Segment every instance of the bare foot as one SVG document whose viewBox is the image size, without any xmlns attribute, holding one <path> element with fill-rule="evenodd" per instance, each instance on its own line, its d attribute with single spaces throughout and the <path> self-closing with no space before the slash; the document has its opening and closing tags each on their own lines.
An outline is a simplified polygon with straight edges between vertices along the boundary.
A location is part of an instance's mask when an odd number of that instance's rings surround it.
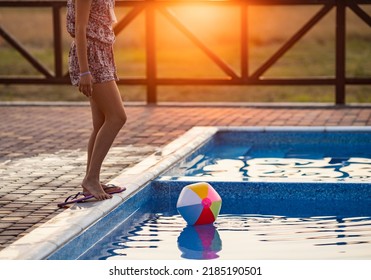
<svg viewBox="0 0 371 280">
<path fill-rule="evenodd" d="M 101 186 L 104 191 L 109 194 L 114 192 L 118 192 L 122 190 L 123 189 L 117 186 L 112 185 L 112 187 L 110 184 L 108 185 L 101 183 Z M 83 186 L 82 185 L 83 189 L 83 193 L 86 195 L 90 195 L 91 193 Z"/>
<path fill-rule="evenodd" d="M 93 181 L 89 181 L 89 180 L 85 178 L 82 183 L 82 185 L 84 193 L 87 193 L 92 195 L 98 200 L 103 200 L 107 199 L 112 198 L 112 195 L 108 194 L 103 190 L 102 186 L 99 182 Z"/>
</svg>

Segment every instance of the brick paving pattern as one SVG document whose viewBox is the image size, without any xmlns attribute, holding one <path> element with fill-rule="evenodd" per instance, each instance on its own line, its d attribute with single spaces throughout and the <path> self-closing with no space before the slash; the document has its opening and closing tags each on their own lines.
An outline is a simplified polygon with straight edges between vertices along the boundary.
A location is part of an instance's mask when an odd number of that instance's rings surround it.
<svg viewBox="0 0 371 280">
<path fill-rule="evenodd" d="M 0 106 L 0 250 L 62 211 L 55 205 L 68 195 L 79 191 L 79 185 L 84 173 L 85 157 L 85 147 L 91 130 L 90 109 L 86 106 Z M 125 127 L 119 134 L 104 164 L 101 179 L 107 181 L 121 173 L 125 168 L 129 168 L 194 126 L 371 126 L 371 109 L 366 107 L 299 108 L 291 107 L 246 107 L 226 106 L 214 107 L 200 106 L 196 107 L 178 106 L 127 106 L 128 122 Z"/>
</svg>

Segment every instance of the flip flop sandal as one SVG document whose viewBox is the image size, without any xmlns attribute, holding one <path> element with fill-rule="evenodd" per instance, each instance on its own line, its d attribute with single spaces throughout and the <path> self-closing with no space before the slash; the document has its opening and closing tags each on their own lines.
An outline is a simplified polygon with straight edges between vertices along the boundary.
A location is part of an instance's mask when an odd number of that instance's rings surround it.
<svg viewBox="0 0 371 280">
<path fill-rule="evenodd" d="M 69 204 L 83 202 L 89 199 L 94 198 L 94 196 L 92 195 L 87 195 L 82 192 L 79 192 L 73 195 L 68 196 L 63 203 L 59 203 L 58 206 L 59 207 L 61 208 L 64 207 Z"/>
<path fill-rule="evenodd" d="M 102 184 L 106 187 L 103 187 L 103 189 L 106 193 L 111 194 L 120 193 L 126 190 L 126 187 L 120 187 L 113 184 Z M 114 189 L 116 190 L 109 191 L 109 189 Z"/>
<path fill-rule="evenodd" d="M 113 192 L 114 193 L 118 193 L 123 191 L 127 189 L 124 187 L 120 187 L 116 185 L 112 184 L 107 184 L 101 183 L 102 187 L 105 192 L 109 193 Z M 113 189 L 115 188 L 116 190 L 110 192 L 109 189 Z"/>
<path fill-rule="evenodd" d="M 111 184 L 105 184 L 101 182 L 101 185 L 104 191 L 109 194 L 119 193 L 124 191 L 127 189 L 124 187 L 120 187 L 116 185 L 109 183 Z M 88 193 L 86 194 L 84 195 L 91 195 Z M 110 189 L 114 189 L 116 190 L 111 190 L 110 192 Z"/>
<path fill-rule="evenodd" d="M 62 208 L 69 204 L 85 202 L 86 200 L 94 198 L 94 196 L 90 194 L 87 194 L 83 192 L 79 192 L 74 195 L 71 195 L 66 198 L 64 202 L 58 204 L 58 207 Z M 117 188 L 118 187 L 112 184 L 108 184 L 106 188 L 105 189 L 106 193 L 111 194 L 120 193 L 126 190 L 126 188 L 124 187 L 119 187 L 119 190 L 107 191 L 108 188 L 113 188 L 113 187 Z"/>
</svg>

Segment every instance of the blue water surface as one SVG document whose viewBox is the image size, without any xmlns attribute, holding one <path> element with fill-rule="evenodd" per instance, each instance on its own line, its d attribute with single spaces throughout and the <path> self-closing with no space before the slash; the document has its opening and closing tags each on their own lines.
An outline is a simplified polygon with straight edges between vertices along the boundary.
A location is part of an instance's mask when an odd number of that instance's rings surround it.
<svg viewBox="0 0 371 280">
<path fill-rule="evenodd" d="M 202 177 L 204 181 L 210 179 L 233 180 L 283 180 L 330 181 L 371 182 L 371 134 L 366 132 L 260 132 L 223 132 L 219 133 L 207 144 L 182 161 L 164 175 L 174 177 Z"/>
</svg>

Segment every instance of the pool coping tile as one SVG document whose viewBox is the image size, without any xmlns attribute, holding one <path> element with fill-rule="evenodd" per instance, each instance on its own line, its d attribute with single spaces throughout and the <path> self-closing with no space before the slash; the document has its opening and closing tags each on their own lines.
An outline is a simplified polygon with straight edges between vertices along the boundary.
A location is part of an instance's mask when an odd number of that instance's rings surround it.
<svg viewBox="0 0 371 280">
<path fill-rule="evenodd" d="M 109 183 L 127 186 L 126 190 L 118 194 L 114 194 L 112 199 L 101 201 L 95 201 L 76 204 L 61 213 L 42 225 L 35 229 L 6 248 L 0 251 L 0 259 L 44 259 L 109 213 L 118 206 L 154 179 L 167 170 L 178 161 L 186 156 L 209 140 L 215 134 L 220 130 L 227 131 L 249 131 L 253 132 L 276 131 L 355 131 L 371 131 L 371 127 L 315 127 L 311 126 L 293 127 L 286 126 L 274 127 L 263 127 L 265 126 L 254 127 L 212 126 L 208 127 L 196 126 L 189 130 L 181 136 L 133 167 L 123 171 L 120 175 L 110 181 Z"/>
</svg>

